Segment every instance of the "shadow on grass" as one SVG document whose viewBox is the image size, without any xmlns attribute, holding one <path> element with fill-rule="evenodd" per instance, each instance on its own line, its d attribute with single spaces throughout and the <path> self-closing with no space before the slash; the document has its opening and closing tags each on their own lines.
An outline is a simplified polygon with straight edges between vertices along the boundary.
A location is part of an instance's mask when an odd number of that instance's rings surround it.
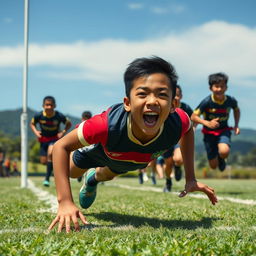
<svg viewBox="0 0 256 256">
<path fill-rule="evenodd" d="M 104 227 L 112 227 L 110 228 L 116 227 L 116 228 L 124 226 L 131 226 L 135 228 L 138 228 L 143 226 L 147 226 L 152 227 L 156 229 L 162 227 L 172 229 L 183 229 L 192 230 L 198 228 L 202 228 L 207 229 L 212 227 L 212 222 L 219 219 L 217 218 L 204 217 L 200 220 L 183 220 L 177 219 L 165 220 L 156 218 L 152 218 L 140 216 L 129 215 L 125 214 L 121 214 L 110 212 L 104 212 L 100 213 L 89 214 L 86 216 L 91 216 L 97 218 L 97 219 L 114 223 L 109 225 L 97 225 L 91 224 L 83 228 L 90 229 Z"/>
</svg>

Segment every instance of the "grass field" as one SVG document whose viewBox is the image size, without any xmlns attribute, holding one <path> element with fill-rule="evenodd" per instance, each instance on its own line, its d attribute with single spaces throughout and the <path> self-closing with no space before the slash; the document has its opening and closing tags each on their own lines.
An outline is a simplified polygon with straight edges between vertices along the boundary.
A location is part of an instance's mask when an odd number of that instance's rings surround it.
<svg viewBox="0 0 256 256">
<path fill-rule="evenodd" d="M 51 210 L 56 206 L 56 201 L 52 199 L 55 194 L 55 187 L 45 188 L 41 185 L 43 177 L 33 177 L 28 189 L 20 189 L 20 182 L 18 178 L 0 179 L 0 255 L 150 255 L 256 255 L 256 186 L 255 180 L 200 180 L 215 188 L 220 199 L 216 206 L 212 206 L 207 199 L 188 196 L 184 198 L 178 198 L 177 194 L 184 186 L 184 182 L 174 183 L 173 193 L 162 193 L 163 182 L 161 179 L 156 186 L 151 185 L 150 181 L 142 185 L 138 185 L 138 180 L 134 178 L 118 178 L 99 186 L 97 199 L 91 208 L 82 211 L 91 225 L 82 228 L 81 232 L 62 233 L 52 232 L 47 234 L 46 229 L 55 215 Z M 72 184 L 74 198 L 77 204 L 78 194 L 81 184 L 73 179 Z"/>
</svg>

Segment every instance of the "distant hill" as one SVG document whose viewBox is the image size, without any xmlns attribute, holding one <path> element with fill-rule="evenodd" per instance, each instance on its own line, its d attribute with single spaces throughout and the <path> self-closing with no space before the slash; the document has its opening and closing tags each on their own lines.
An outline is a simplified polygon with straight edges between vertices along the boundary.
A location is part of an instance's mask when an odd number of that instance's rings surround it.
<svg viewBox="0 0 256 256">
<path fill-rule="evenodd" d="M 20 136 L 20 118 L 22 111 L 21 107 L 18 109 L 10 110 L 0 111 L 0 131 L 4 132 L 6 134 L 13 136 Z M 72 127 L 71 129 L 75 127 L 76 124 L 80 122 L 80 118 L 72 117 L 74 116 L 67 115 L 67 116 L 70 120 L 72 123 Z M 28 108 L 28 122 L 30 122 L 30 121 L 37 111 Z M 33 139 L 35 137 L 33 133 L 30 128 L 29 126 L 28 128 L 28 135 L 29 139 Z"/>
</svg>

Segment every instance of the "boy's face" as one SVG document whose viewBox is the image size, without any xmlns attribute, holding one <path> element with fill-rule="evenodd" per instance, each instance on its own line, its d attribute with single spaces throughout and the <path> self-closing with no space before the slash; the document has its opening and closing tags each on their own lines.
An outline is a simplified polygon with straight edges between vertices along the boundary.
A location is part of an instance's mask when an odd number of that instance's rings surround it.
<svg viewBox="0 0 256 256">
<path fill-rule="evenodd" d="M 126 97 L 124 99 L 124 107 L 127 112 L 131 112 L 132 128 L 133 135 L 143 143 L 148 141 L 155 137 L 158 133 L 160 128 L 164 122 L 167 118 L 171 110 L 173 110 L 172 93 L 170 86 L 170 81 L 168 77 L 164 74 L 160 73 L 155 73 L 146 77 L 142 77 L 137 79 L 133 82 L 133 86 L 130 92 L 130 98 Z"/>
<path fill-rule="evenodd" d="M 44 111 L 48 114 L 52 114 L 54 110 L 55 106 L 55 104 L 51 101 L 53 100 L 45 100 L 43 104 Z"/>
<path fill-rule="evenodd" d="M 210 90 L 212 91 L 215 98 L 219 100 L 222 100 L 224 97 L 225 93 L 227 89 L 227 85 L 226 85 L 225 81 L 221 81 L 221 82 L 217 84 L 213 84 Z"/>
</svg>

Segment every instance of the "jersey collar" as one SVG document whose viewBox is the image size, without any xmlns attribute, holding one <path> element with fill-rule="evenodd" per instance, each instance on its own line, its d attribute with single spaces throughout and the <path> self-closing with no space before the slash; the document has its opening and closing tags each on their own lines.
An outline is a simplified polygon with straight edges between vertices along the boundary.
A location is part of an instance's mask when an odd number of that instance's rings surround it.
<svg viewBox="0 0 256 256">
<path fill-rule="evenodd" d="M 227 95 L 224 95 L 224 99 L 221 101 L 216 100 L 215 101 L 214 96 L 215 95 L 211 94 L 211 98 L 213 102 L 221 105 L 225 102 L 227 97 L 225 96 Z"/>
</svg>

